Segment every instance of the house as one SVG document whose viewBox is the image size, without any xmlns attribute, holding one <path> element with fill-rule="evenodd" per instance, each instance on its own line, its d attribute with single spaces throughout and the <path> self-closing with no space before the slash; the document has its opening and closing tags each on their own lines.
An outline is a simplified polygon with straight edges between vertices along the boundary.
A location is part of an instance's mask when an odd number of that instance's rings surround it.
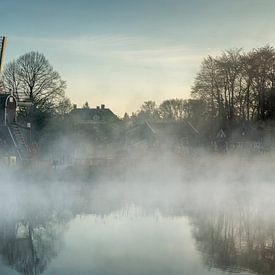
<svg viewBox="0 0 275 275">
<path fill-rule="evenodd" d="M 120 121 L 118 117 L 108 108 L 107 109 L 103 103 L 100 107 L 98 106 L 95 108 L 75 108 L 70 112 L 68 116 L 69 120 L 75 124 L 90 124 L 109 123 L 116 122 Z"/>
<path fill-rule="evenodd" d="M 258 123 L 253 123 L 245 122 L 247 123 L 242 123 L 231 127 L 227 127 L 219 129 L 214 140 L 215 150 L 220 152 L 233 151 L 238 151 L 238 152 L 243 150 L 248 151 L 262 151 L 264 148 L 264 128 Z"/>
<path fill-rule="evenodd" d="M 140 150 L 143 149 L 164 150 L 168 150 L 176 152 L 184 152 L 188 150 L 193 146 L 199 145 L 199 132 L 187 119 L 182 121 L 175 121 L 169 122 L 165 121 L 157 122 L 152 122 L 146 121 L 142 124 L 136 125 L 126 131 L 126 146 L 128 150 L 136 149 Z"/>
<path fill-rule="evenodd" d="M 121 121 L 116 114 L 114 114 L 108 107 L 107 109 L 103 103 L 102 105 L 95 108 L 75 108 L 66 116 L 64 123 L 64 134 L 63 139 L 66 139 L 65 145 L 57 143 L 58 147 L 55 150 L 58 156 L 54 156 L 54 159 L 58 159 L 66 153 L 66 159 L 70 159 L 74 162 L 77 160 L 97 159 L 106 158 L 113 155 L 118 146 L 114 145 L 120 137 L 121 126 Z M 67 147 L 71 148 L 69 151 Z"/>
<path fill-rule="evenodd" d="M 76 108 L 71 111 L 68 115 L 67 120 L 67 128 L 69 133 L 73 132 L 78 138 L 78 140 L 83 139 L 87 141 L 99 144 L 106 143 L 110 143 L 113 138 L 116 131 L 121 121 L 109 108 L 105 108 L 103 103 L 100 108 L 98 105 L 96 108 Z"/>
</svg>

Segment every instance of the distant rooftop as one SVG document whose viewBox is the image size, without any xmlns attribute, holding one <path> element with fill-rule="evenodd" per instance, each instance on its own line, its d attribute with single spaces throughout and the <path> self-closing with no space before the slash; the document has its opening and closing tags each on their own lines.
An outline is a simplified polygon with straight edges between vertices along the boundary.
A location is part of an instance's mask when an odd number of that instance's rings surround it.
<svg viewBox="0 0 275 275">
<path fill-rule="evenodd" d="M 96 108 L 75 108 L 70 112 L 69 116 L 76 122 L 84 123 L 88 123 L 95 122 L 93 123 L 100 122 L 112 122 L 119 121 L 119 119 L 108 107 L 107 109 L 103 103 L 101 106 L 97 106 Z"/>
</svg>

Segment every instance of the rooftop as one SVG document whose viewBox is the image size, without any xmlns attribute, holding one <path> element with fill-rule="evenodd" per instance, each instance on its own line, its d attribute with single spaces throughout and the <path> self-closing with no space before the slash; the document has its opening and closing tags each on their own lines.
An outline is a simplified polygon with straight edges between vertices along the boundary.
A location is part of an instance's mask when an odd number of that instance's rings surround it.
<svg viewBox="0 0 275 275">
<path fill-rule="evenodd" d="M 76 122 L 84 123 L 88 123 L 95 122 L 93 123 L 100 122 L 112 122 L 119 121 L 119 119 L 109 108 L 105 108 L 105 105 L 102 104 L 101 107 L 97 106 L 96 108 L 75 108 L 70 112 L 69 116 Z"/>
</svg>

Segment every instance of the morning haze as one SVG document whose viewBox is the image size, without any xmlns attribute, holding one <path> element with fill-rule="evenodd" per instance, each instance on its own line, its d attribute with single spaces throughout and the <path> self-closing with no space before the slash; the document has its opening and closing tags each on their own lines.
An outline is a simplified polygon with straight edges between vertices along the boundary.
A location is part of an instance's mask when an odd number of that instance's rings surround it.
<svg viewBox="0 0 275 275">
<path fill-rule="evenodd" d="M 275 157 L 275 79 L 274 2 L 270 0 L 199 0 L 195 1 L 173 0 L 55 0 L 41 1 L 0 0 L 1 6 L 0 27 L 0 274 L 47 275 L 162 275 L 275 274 L 274 163 Z"/>
</svg>

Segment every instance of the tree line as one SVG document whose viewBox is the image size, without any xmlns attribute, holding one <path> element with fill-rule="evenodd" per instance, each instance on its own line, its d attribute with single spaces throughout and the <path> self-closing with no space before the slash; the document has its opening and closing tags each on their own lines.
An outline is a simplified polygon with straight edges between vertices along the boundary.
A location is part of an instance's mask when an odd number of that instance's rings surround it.
<svg viewBox="0 0 275 275">
<path fill-rule="evenodd" d="M 125 114 L 124 119 L 130 119 L 139 121 L 150 120 L 162 120 L 166 121 L 188 119 L 196 121 L 200 120 L 238 121 L 262 120 L 275 118 L 275 49 L 269 45 L 246 52 L 240 49 L 227 50 L 217 57 L 209 56 L 204 58 L 191 90 L 191 99 L 171 99 L 165 100 L 158 105 L 153 101 L 147 101 L 143 103 L 139 110 L 131 115 Z M 10 91 L 19 98 L 29 99 L 40 113 L 63 115 L 69 112 L 72 108 L 70 101 L 65 95 L 66 83 L 55 70 L 43 54 L 36 52 L 31 52 L 23 55 L 4 66 L 3 79 L 6 90 Z M 83 107 L 88 108 L 88 102 Z"/>
<path fill-rule="evenodd" d="M 239 122 L 275 119 L 275 49 L 269 45 L 246 52 L 240 49 L 236 49 L 224 51 L 220 56 L 209 56 L 203 59 L 200 69 L 195 78 L 194 83 L 191 89 L 191 98 L 187 99 L 173 99 L 165 100 L 158 105 L 153 101 L 147 101 L 143 103 L 139 110 L 131 115 L 125 114 L 124 119 L 129 119 L 138 121 L 151 120 L 161 120 L 163 121 L 188 119 L 197 122 L 204 123 L 217 122 L 221 125 L 227 122 Z"/>
<path fill-rule="evenodd" d="M 275 82 L 275 50 L 270 45 L 245 52 L 240 49 L 229 50 L 224 52 L 219 56 L 215 57 L 209 56 L 203 60 L 200 70 L 195 79 L 191 94 L 193 98 L 202 100 L 206 104 L 205 116 L 211 119 L 217 118 L 223 121 L 227 120 L 234 121 L 265 120 L 271 118 L 275 118 L 275 96 L 274 92 Z"/>
<path fill-rule="evenodd" d="M 145 101 L 137 112 L 133 113 L 130 117 L 126 112 L 123 119 L 126 120 L 132 120 L 140 122 L 147 121 L 177 121 L 185 119 L 192 119 L 192 120 L 200 118 L 200 112 L 205 108 L 203 100 L 198 99 L 174 99 L 170 99 L 162 101 L 158 106 L 155 101 Z"/>
</svg>

